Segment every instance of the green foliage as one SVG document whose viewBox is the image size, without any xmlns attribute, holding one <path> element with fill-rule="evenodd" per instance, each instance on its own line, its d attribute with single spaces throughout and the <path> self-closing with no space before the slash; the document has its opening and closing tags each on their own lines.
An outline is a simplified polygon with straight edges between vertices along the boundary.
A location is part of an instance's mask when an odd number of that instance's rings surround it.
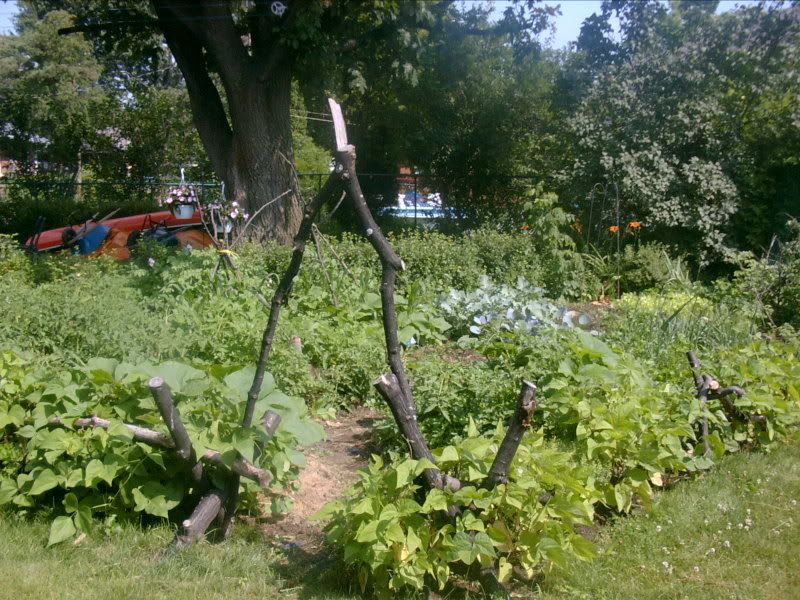
<svg viewBox="0 0 800 600">
<path fill-rule="evenodd" d="M 575 526 L 591 524 L 598 495 L 586 482 L 587 470 L 576 466 L 568 455 L 546 445 L 541 434 L 527 434 L 515 458 L 509 482 L 488 490 L 482 486 L 504 432 L 499 425 L 493 436 L 478 436 L 474 428 L 469 435 L 454 444 L 435 451 L 439 464 L 462 479 L 463 486 L 459 491 L 436 490 L 423 495 L 417 481 L 429 462 L 396 458 L 386 465 L 377 455 L 345 499 L 328 505 L 318 516 L 332 518 L 327 528 L 329 539 L 343 550 L 345 562 L 357 576 L 363 593 L 369 587 L 385 598 L 406 589 L 421 590 L 425 585 L 441 590 L 468 567 L 479 568 L 498 560 L 500 581 L 508 581 L 515 566 L 531 577 L 544 569 L 565 568 L 573 559 L 588 560 L 595 556 L 594 545 L 575 531 Z M 447 510 L 451 505 L 464 509 L 454 518 L 447 517 Z"/>
<path fill-rule="evenodd" d="M 6 127 L 0 139 L 0 145 L 15 159 L 27 161 L 34 156 L 36 151 L 45 151 L 48 158 L 60 164 L 76 165 L 79 161 L 82 140 L 92 134 L 106 105 L 106 96 L 99 84 L 101 69 L 91 52 L 91 44 L 81 36 L 58 38 L 57 29 L 73 25 L 73 17 L 65 11 L 53 11 L 19 36 L 0 36 L 0 94 L 4 99 L 0 116 Z"/>
<path fill-rule="evenodd" d="M 276 389 L 272 376 L 268 375 L 256 406 L 256 426 L 244 429 L 238 425 L 254 369 L 209 368 L 216 376 L 178 362 L 132 364 L 104 358 L 89 359 L 82 368 L 38 370 L 32 357 L 26 357 L 7 350 L 0 353 L 0 469 L 0 503 L 26 513 L 43 513 L 53 517 L 48 546 L 93 529 L 95 518 L 108 522 L 143 517 L 174 518 L 188 509 L 184 501 L 192 492 L 191 476 L 173 452 L 135 442 L 126 422 L 165 431 L 145 381 L 159 374 L 169 384 L 198 457 L 210 448 L 219 451 L 227 464 L 241 456 L 273 472 L 277 485 L 286 486 L 306 462 L 296 446 L 312 444 L 322 438 L 322 427 L 308 419 L 305 403 Z M 276 435 L 269 439 L 260 422 L 265 411 L 272 409 L 283 417 Z M 76 418 L 94 416 L 110 420 L 108 428 L 81 428 L 74 425 Z M 248 481 L 243 484 L 246 504 L 254 509 L 257 486 Z M 256 454 L 256 444 L 268 441 L 262 454 Z M 210 467 L 212 480 L 218 477 Z"/>
<path fill-rule="evenodd" d="M 751 259 L 744 261 L 743 268 L 735 274 L 732 292 L 746 302 L 755 303 L 776 325 L 789 324 L 796 328 L 800 327 L 800 223 L 794 219 L 788 223 L 789 237 L 771 249 L 773 254 L 759 260 Z"/>
<path fill-rule="evenodd" d="M 563 104 L 567 120 L 564 169 L 556 176 L 561 185 L 557 189 L 571 198 L 582 198 L 580 210 L 585 223 L 590 211 L 589 192 L 596 183 L 618 185 L 622 221 L 644 220 L 652 238 L 668 241 L 697 256 L 700 264 L 735 258 L 731 237 L 734 215 L 744 207 L 738 226 L 740 239 L 766 244 L 777 224 L 775 218 L 791 192 L 779 191 L 781 182 L 790 180 L 796 160 L 788 157 L 798 145 L 797 127 L 789 125 L 789 114 L 796 114 L 799 80 L 795 67 L 799 35 L 796 6 L 755 5 L 717 15 L 703 8 L 702 3 L 608 3 L 583 28 L 572 67 L 563 74 L 565 83 L 573 83 L 571 104 Z M 594 223 L 618 223 L 615 202 L 594 207 Z M 610 24 L 614 16 L 620 24 L 621 34 L 617 40 Z"/>
<path fill-rule="evenodd" d="M 610 343 L 625 349 L 645 362 L 656 366 L 657 371 L 672 369 L 679 370 L 685 366 L 684 352 L 690 349 L 697 350 L 704 354 L 715 351 L 720 348 L 746 345 L 757 330 L 750 307 L 735 299 L 728 301 L 715 301 L 698 292 L 674 291 L 653 292 L 638 294 L 624 294 L 622 298 L 614 303 L 614 310 L 609 312 L 603 322 L 604 336 Z"/>
</svg>

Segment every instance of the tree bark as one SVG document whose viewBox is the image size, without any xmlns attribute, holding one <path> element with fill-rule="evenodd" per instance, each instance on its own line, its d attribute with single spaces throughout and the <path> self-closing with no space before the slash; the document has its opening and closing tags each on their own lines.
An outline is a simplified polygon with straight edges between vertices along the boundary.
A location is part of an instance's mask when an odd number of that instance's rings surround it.
<svg viewBox="0 0 800 600">
<path fill-rule="evenodd" d="M 249 231 L 252 236 L 263 239 L 274 239 L 289 245 L 301 219 L 301 204 L 294 174 L 294 160 L 290 113 L 292 66 L 290 58 L 281 51 L 274 51 L 270 57 L 251 57 L 241 42 L 227 4 L 223 2 L 175 2 L 171 0 L 151 0 L 162 31 L 187 85 L 194 122 L 217 176 L 224 181 L 230 197 L 252 214 L 289 188 L 293 191 L 261 212 Z M 210 75 L 211 70 L 218 72 L 222 90 Z"/>
<path fill-rule="evenodd" d="M 182 522 L 181 527 L 172 543 L 172 549 L 180 549 L 191 545 L 203 538 L 212 521 L 217 517 L 222 509 L 226 499 L 226 492 L 216 488 L 211 490 L 203 496 L 189 518 Z"/>
<path fill-rule="evenodd" d="M 508 475 L 511 464 L 521 442 L 522 438 L 537 407 L 536 393 L 537 389 L 536 385 L 527 381 L 523 381 L 517 406 L 500 447 L 487 477 L 486 486 L 492 488 L 499 484 L 508 483 Z"/>
</svg>

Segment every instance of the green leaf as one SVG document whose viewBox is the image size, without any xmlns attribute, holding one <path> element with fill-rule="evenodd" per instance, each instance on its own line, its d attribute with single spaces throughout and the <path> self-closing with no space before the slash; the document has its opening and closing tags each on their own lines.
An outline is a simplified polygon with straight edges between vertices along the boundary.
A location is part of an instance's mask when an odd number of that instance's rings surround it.
<svg viewBox="0 0 800 600">
<path fill-rule="evenodd" d="M 235 392 L 240 399 L 245 399 L 252 385 L 256 369 L 250 366 L 228 374 L 223 380 L 224 384 Z M 275 390 L 275 384 L 273 376 L 269 373 L 265 372 L 261 389 L 259 395 L 259 399 L 263 398 Z"/>
<path fill-rule="evenodd" d="M 159 517 L 168 518 L 168 511 L 178 505 L 182 497 L 182 491 L 175 487 L 168 487 L 153 481 L 149 481 L 144 485 L 134 489 L 132 493 L 134 499 L 136 511 L 145 512 Z"/>
<path fill-rule="evenodd" d="M 513 572 L 513 565 L 504 557 L 500 557 L 498 564 L 498 580 L 502 583 L 508 582 Z"/>
<path fill-rule="evenodd" d="M 50 469 L 44 469 L 35 476 L 32 487 L 28 493 L 32 496 L 38 495 L 56 487 L 58 484 L 58 479 L 54 472 Z"/>
<path fill-rule="evenodd" d="M 362 524 L 358 530 L 355 539 L 357 542 L 366 543 L 377 541 L 377 528 L 379 524 L 379 520 L 374 520 Z"/>
<path fill-rule="evenodd" d="M 570 541 L 573 551 L 578 558 L 587 561 L 591 561 L 597 557 L 597 550 L 595 545 L 589 540 L 578 534 L 571 536 Z"/>
<path fill-rule="evenodd" d="M 181 393 L 185 395 L 199 395 L 207 388 L 207 376 L 204 372 L 183 363 L 173 361 L 169 361 L 151 368 L 150 370 L 154 376 L 158 376 L 164 379 L 173 393 Z M 206 384 L 205 386 L 199 386 L 196 384 L 202 381 Z M 193 382 L 191 389 L 188 385 Z"/>
<path fill-rule="evenodd" d="M 238 428 L 234 433 L 232 443 L 233 447 L 237 450 L 242 457 L 243 457 L 252 463 L 255 449 L 255 445 L 252 431 L 248 429 Z"/>
<path fill-rule="evenodd" d="M 118 468 L 117 466 L 109 461 L 109 457 L 106 457 L 106 463 L 96 459 L 91 460 L 87 465 L 85 471 L 85 485 L 90 486 L 94 486 L 97 481 L 104 481 L 110 485 L 112 484 Z"/>
<path fill-rule="evenodd" d="M 91 529 L 92 521 L 92 507 L 87 503 L 82 501 L 78 506 L 77 510 L 74 516 L 74 520 L 77 527 L 82 531 L 87 532 Z"/>
<path fill-rule="evenodd" d="M 444 493 L 438 489 L 432 489 L 427 495 L 421 510 L 425 513 L 429 513 L 433 511 L 445 511 L 448 507 L 447 499 Z"/>
<path fill-rule="evenodd" d="M 457 462 L 459 459 L 458 450 L 453 446 L 447 446 L 442 448 L 439 454 L 438 459 L 439 462 Z"/>
<path fill-rule="evenodd" d="M 18 490 L 17 486 L 12 480 L 6 479 L 2 479 L 0 482 L 0 507 L 12 501 Z"/>
<path fill-rule="evenodd" d="M 72 537 L 77 532 L 72 518 L 67 516 L 60 516 L 55 518 L 51 525 L 48 543 L 47 546 L 49 547 L 64 541 Z"/>
<path fill-rule="evenodd" d="M 538 548 L 539 552 L 548 560 L 560 567 L 566 569 L 567 567 L 567 557 L 565 551 L 557 541 L 548 537 L 542 537 L 539 541 Z"/>
<path fill-rule="evenodd" d="M 370 497 L 363 498 L 351 508 L 349 509 L 349 513 L 357 515 L 364 514 L 374 515 L 373 503 Z"/>
<path fill-rule="evenodd" d="M 73 493 L 68 493 L 65 497 L 63 503 L 68 514 L 70 514 L 77 511 L 79 503 L 77 496 Z"/>
</svg>

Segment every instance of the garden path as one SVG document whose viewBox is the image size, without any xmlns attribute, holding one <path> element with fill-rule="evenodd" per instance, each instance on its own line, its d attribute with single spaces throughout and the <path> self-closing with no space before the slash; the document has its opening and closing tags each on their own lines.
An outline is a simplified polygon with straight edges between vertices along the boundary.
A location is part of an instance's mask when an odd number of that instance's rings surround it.
<svg viewBox="0 0 800 600">
<path fill-rule="evenodd" d="M 358 479 L 357 471 L 367 466 L 370 455 L 374 450 L 371 446 L 373 424 L 385 415 L 381 413 L 362 406 L 351 412 L 342 412 L 333 420 L 323 422 L 327 439 L 305 450 L 307 465 L 300 472 L 298 489 L 285 494 L 295 503 L 292 509 L 283 519 L 261 525 L 263 532 L 272 543 L 286 550 L 300 550 L 306 553 L 314 554 L 321 548 L 323 540 L 322 525 L 315 521 L 309 521 L 309 517 L 317 512 L 327 503 L 342 495 L 347 488 Z"/>
</svg>

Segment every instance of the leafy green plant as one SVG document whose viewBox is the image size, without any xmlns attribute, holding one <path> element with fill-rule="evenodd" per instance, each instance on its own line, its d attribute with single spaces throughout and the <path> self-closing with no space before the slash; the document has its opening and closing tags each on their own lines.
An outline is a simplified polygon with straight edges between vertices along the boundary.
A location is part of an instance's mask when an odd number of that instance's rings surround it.
<svg viewBox="0 0 800 600">
<path fill-rule="evenodd" d="M 499 426 L 492 436 L 479 436 L 474 424 L 464 439 L 434 452 L 439 465 L 460 477 L 464 485 L 457 491 L 435 489 L 424 495 L 416 481 L 429 462 L 397 458 L 386 464 L 377 455 L 345 499 L 326 506 L 318 516 L 332 519 L 326 528 L 330 540 L 343 550 L 343 561 L 356 573 L 362 592 L 370 588 L 383 597 L 389 597 L 403 590 L 442 589 L 460 576 L 497 562 L 500 582 L 508 581 L 515 567 L 530 578 L 545 569 L 566 568 L 572 559 L 589 560 L 596 556 L 593 544 L 575 531 L 575 526 L 591 524 L 598 494 L 586 480 L 587 470 L 576 466 L 569 455 L 549 447 L 540 433 L 528 433 L 515 458 L 509 482 L 488 490 L 482 485 L 503 435 L 503 428 Z M 461 507 L 455 517 L 448 516 L 448 507 Z"/>
<path fill-rule="evenodd" d="M 240 425 L 243 400 L 252 377 L 252 368 L 233 370 L 229 368 L 213 369 L 216 376 L 177 362 L 135 365 L 110 359 L 93 358 L 80 368 L 43 372 L 36 369 L 34 360 L 6 350 L 0 354 L 0 448 L 4 449 L 0 463 L 0 503 L 27 513 L 44 512 L 53 518 L 49 544 L 58 543 L 80 531 L 91 531 L 96 517 L 108 521 L 144 517 L 171 518 L 187 511 L 183 501 L 193 490 L 190 475 L 172 452 L 135 442 L 131 430 L 124 424 L 135 424 L 163 431 L 163 425 L 145 382 L 158 373 L 171 387 L 198 457 L 210 448 L 219 451 L 228 465 L 239 456 L 272 471 L 277 485 L 287 485 L 305 463 L 297 445 L 311 444 L 322 437 L 321 427 L 308 419 L 304 401 L 280 393 L 269 375 L 256 408 L 259 416 L 271 408 L 283 417 L 276 436 L 268 439 L 261 424 L 244 430 Z M 109 420 L 108 427 L 76 427 L 76 418 L 94 416 Z M 257 485 L 248 481 L 244 486 L 247 503 L 253 509 Z M 255 448 L 266 441 L 265 450 L 259 454 Z"/>
</svg>

